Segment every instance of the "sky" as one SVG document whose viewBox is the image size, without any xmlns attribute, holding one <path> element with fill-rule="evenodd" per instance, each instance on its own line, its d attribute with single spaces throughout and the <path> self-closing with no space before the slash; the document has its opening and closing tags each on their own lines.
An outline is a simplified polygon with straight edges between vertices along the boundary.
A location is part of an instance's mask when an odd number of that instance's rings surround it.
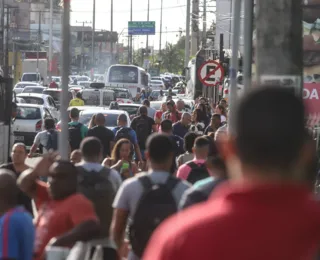
<svg viewBox="0 0 320 260">
<path fill-rule="evenodd" d="M 183 30 L 182 35 L 185 35 L 186 21 L 186 0 L 163 0 L 162 42 L 162 49 L 166 43 L 176 43 L 180 35 L 179 30 Z M 130 19 L 130 0 L 114 0 L 114 14 L 113 29 L 119 33 L 119 42 L 127 45 L 127 33 L 128 22 Z M 71 25 L 81 25 L 82 22 L 92 22 L 92 18 L 93 0 L 71 0 L 71 7 L 72 11 L 71 16 Z M 111 30 L 111 17 L 110 19 L 111 0 L 96 0 L 96 29 Z M 160 37 L 160 18 L 161 0 L 150 0 L 150 16 L 149 21 L 156 21 L 156 35 L 152 36 L 149 36 L 149 46 L 153 46 L 157 50 L 159 49 Z M 133 0 L 133 21 L 147 21 L 147 12 L 148 0 Z M 136 36 L 133 39 L 134 47 L 135 49 L 147 46 L 146 45 L 146 36 Z M 213 15 L 208 13 L 208 24 L 207 26 L 209 29 Z M 85 25 L 93 26 L 90 23 Z"/>
</svg>

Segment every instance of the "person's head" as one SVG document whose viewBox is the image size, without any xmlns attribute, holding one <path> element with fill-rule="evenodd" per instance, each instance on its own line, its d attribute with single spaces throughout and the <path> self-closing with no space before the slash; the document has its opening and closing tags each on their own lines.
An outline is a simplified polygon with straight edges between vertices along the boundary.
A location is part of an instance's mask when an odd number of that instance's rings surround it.
<svg viewBox="0 0 320 260">
<path fill-rule="evenodd" d="M 213 114 L 211 118 L 211 127 L 216 130 L 217 129 L 221 126 L 221 115 L 219 114 Z"/>
<path fill-rule="evenodd" d="M 167 109 L 169 112 L 173 112 L 175 108 L 175 104 L 173 100 L 171 100 L 166 103 L 167 105 Z"/>
<path fill-rule="evenodd" d="M 222 105 L 217 105 L 216 108 L 215 113 L 222 115 L 227 116 L 227 112 L 225 107 Z"/>
<path fill-rule="evenodd" d="M 155 133 L 157 134 L 153 134 L 147 139 L 146 146 L 146 151 L 145 153 L 146 157 L 150 162 L 150 166 L 152 170 L 154 170 L 170 172 L 174 156 L 174 146 L 175 148 L 173 141 L 167 135 L 163 134 L 159 134 Z"/>
<path fill-rule="evenodd" d="M 1 211 L 6 210 L 15 206 L 18 204 L 19 189 L 16 182 L 17 182 L 15 174 L 12 171 L 4 169 L 0 169 L 0 203 Z"/>
<path fill-rule="evenodd" d="M 105 126 L 105 117 L 102 113 L 98 113 L 95 118 L 95 124 L 98 126 Z"/>
<path fill-rule="evenodd" d="M 103 147 L 100 140 L 98 138 L 94 137 L 88 137 L 81 141 L 80 148 L 83 158 L 84 162 L 99 163 L 102 161 L 103 155 Z"/>
<path fill-rule="evenodd" d="M 113 149 L 111 157 L 115 163 L 119 162 L 117 161 L 122 159 L 126 160 L 130 160 L 131 162 L 132 149 L 132 145 L 130 141 L 130 140 L 123 138 L 124 139 L 120 139 L 115 145 Z"/>
<path fill-rule="evenodd" d="M 77 121 L 79 120 L 79 116 L 80 112 L 77 108 L 73 108 L 70 110 L 70 114 L 69 115 L 71 120 L 76 121 Z"/>
<path fill-rule="evenodd" d="M 282 181 L 287 180 L 292 181 L 301 177 L 305 163 L 301 161 L 303 158 L 303 154 L 307 152 L 306 148 L 304 107 L 302 99 L 295 96 L 291 90 L 280 87 L 261 87 L 250 93 L 240 102 L 235 115 L 235 119 L 234 131 L 229 133 L 230 137 L 228 144 L 228 156 L 226 161 L 228 164 L 228 158 L 233 159 L 237 158 L 242 175 L 236 177 L 242 177 L 260 181 Z"/>
<path fill-rule="evenodd" d="M 14 165 L 24 165 L 27 157 L 27 152 L 26 145 L 22 143 L 17 143 L 15 144 L 14 144 L 12 149 L 11 156 L 12 161 Z"/>
<path fill-rule="evenodd" d="M 202 103 L 200 103 L 197 108 L 201 110 L 202 112 L 206 113 L 207 111 L 206 105 Z"/>
<path fill-rule="evenodd" d="M 76 93 L 76 98 L 81 99 L 82 99 L 82 94 L 79 92 Z"/>
<path fill-rule="evenodd" d="M 206 165 L 208 169 L 212 176 L 223 179 L 225 179 L 228 177 L 227 174 L 227 169 L 224 160 L 219 156 L 211 156 L 207 158 Z"/>
<path fill-rule="evenodd" d="M 79 150 L 75 150 L 71 153 L 70 158 L 71 163 L 75 164 L 73 165 L 80 163 L 82 160 L 82 155 L 81 150 L 77 149 Z"/>
<path fill-rule="evenodd" d="M 148 115 L 148 111 L 146 106 L 143 106 L 139 107 L 139 114 L 142 116 L 147 116 Z"/>
<path fill-rule="evenodd" d="M 146 99 L 145 99 L 142 104 L 147 107 L 150 107 L 150 101 Z"/>
<path fill-rule="evenodd" d="M 195 132 L 190 132 L 186 134 L 184 138 L 184 149 L 189 153 L 193 153 L 193 149 L 195 141 L 198 136 Z"/>
<path fill-rule="evenodd" d="M 168 95 L 166 99 L 166 101 L 172 101 L 173 99 L 171 95 Z"/>
<path fill-rule="evenodd" d="M 225 107 L 226 109 L 227 105 L 227 101 L 225 99 L 221 99 L 223 100 L 220 100 L 219 104 Z"/>
<path fill-rule="evenodd" d="M 44 124 L 46 130 L 56 129 L 55 128 L 55 123 L 54 119 L 50 118 L 46 118 L 48 119 L 45 119 Z"/>
<path fill-rule="evenodd" d="M 89 124 L 88 125 L 89 130 L 90 129 L 96 126 L 96 114 L 94 114 L 91 118 Z"/>
<path fill-rule="evenodd" d="M 77 181 L 77 170 L 75 166 L 71 162 L 67 161 L 57 161 L 50 167 L 49 172 L 48 182 L 49 186 L 49 193 L 53 200 L 61 200 L 66 198 L 76 193 L 78 184 Z"/>
<path fill-rule="evenodd" d="M 190 125 L 192 121 L 191 118 L 191 114 L 186 112 L 184 113 L 183 113 L 181 118 L 181 122 L 184 126 L 188 126 Z"/>
<path fill-rule="evenodd" d="M 201 122 L 205 122 L 206 120 L 206 113 L 201 110 L 201 109 L 198 108 L 194 110 L 193 115 L 192 121 L 195 123 Z"/>
<path fill-rule="evenodd" d="M 166 112 L 167 110 L 167 104 L 165 102 L 161 104 L 161 111 Z"/>
<path fill-rule="evenodd" d="M 17 114 L 18 110 L 17 112 L 18 109 L 17 104 L 13 102 L 12 105 L 12 111 L 11 116 L 12 118 L 16 118 Z"/>
<path fill-rule="evenodd" d="M 127 126 L 127 122 L 128 120 L 126 115 L 124 114 L 120 114 L 118 117 L 118 126 L 121 127 Z"/>
<path fill-rule="evenodd" d="M 109 108 L 112 110 L 119 110 L 119 104 L 115 101 L 113 102 L 111 102 Z"/>
<path fill-rule="evenodd" d="M 167 134 L 171 135 L 173 130 L 173 125 L 171 120 L 165 119 L 167 120 L 163 120 L 161 123 L 161 132 Z"/>
<path fill-rule="evenodd" d="M 199 101 L 201 105 L 202 104 L 205 104 L 207 101 L 205 97 L 200 97 Z"/>
<path fill-rule="evenodd" d="M 179 99 L 181 100 L 178 100 L 176 106 L 177 106 L 177 110 L 180 111 L 181 111 L 185 108 L 185 104 L 183 100 Z"/>
<path fill-rule="evenodd" d="M 194 155 L 195 153 L 195 158 L 199 159 L 203 159 L 206 160 L 209 154 L 210 143 L 208 139 L 206 137 L 202 136 L 201 137 L 197 137 L 194 143 L 193 150 Z"/>
</svg>

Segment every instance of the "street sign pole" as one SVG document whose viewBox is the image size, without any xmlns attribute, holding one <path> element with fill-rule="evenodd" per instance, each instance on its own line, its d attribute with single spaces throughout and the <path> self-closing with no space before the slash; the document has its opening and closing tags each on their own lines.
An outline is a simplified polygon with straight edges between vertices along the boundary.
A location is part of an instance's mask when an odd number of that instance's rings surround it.
<svg viewBox="0 0 320 260">
<path fill-rule="evenodd" d="M 68 104 L 68 85 L 69 81 L 70 49 L 70 0 L 64 0 L 63 22 L 62 31 L 63 29 L 62 50 L 63 55 L 62 64 L 62 81 L 61 102 L 60 111 L 62 111 L 61 116 L 61 133 L 59 136 L 59 152 L 62 160 L 69 160 L 69 141 L 68 122 L 69 122 L 68 118 L 69 116 L 67 112 Z"/>
</svg>

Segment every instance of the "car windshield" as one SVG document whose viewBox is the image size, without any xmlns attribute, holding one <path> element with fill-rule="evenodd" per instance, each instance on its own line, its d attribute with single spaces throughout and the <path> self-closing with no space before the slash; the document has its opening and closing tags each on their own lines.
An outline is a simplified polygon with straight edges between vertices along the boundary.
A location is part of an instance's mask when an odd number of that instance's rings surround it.
<svg viewBox="0 0 320 260">
<path fill-rule="evenodd" d="M 44 104 L 44 100 L 41 98 L 34 97 L 30 96 L 31 97 L 25 96 L 27 97 L 21 97 L 27 102 L 25 103 L 30 104 L 43 105 Z"/>
<path fill-rule="evenodd" d="M 35 74 L 24 74 L 22 78 L 22 81 L 30 81 L 30 82 L 34 81 L 38 81 L 38 77 L 37 76 L 39 75 Z"/>
<path fill-rule="evenodd" d="M 129 98 L 129 93 L 126 91 L 118 90 L 114 90 L 116 98 L 130 99 Z"/>
<path fill-rule="evenodd" d="M 128 112 L 129 115 L 136 115 L 138 112 L 139 107 L 137 106 L 120 106 L 120 110 L 122 110 Z"/>
<path fill-rule="evenodd" d="M 41 113 L 39 108 L 35 107 L 27 107 L 19 106 L 17 109 L 17 114 L 16 119 L 28 120 L 32 120 L 41 119 Z"/>
<path fill-rule="evenodd" d="M 22 93 L 35 93 L 40 94 L 42 93 L 44 88 L 38 87 L 40 88 L 36 87 L 28 87 L 24 88 L 24 89 Z"/>
<path fill-rule="evenodd" d="M 117 125 L 118 114 L 109 114 L 103 113 L 105 117 L 105 126 L 108 127 L 116 127 Z M 85 113 L 80 115 L 79 122 L 85 125 L 88 125 L 91 119 L 94 114 L 98 114 L 99 113 L 97 110 L 97 113 Z"/>
<path fill-rule="evenodd" d="M 94 90 L 92 91 L 86 91 L 82 92 L 82 98 L 87 106 L 99 106 L 100 104 L 100 91 L 96 91 Z M 109 106 L 112 101 L 115 101 L 115 97 L 113 92 L 103 92 L 103 105 Z"/>
<path fill-rule="evenodd" d="M 163 82 L 158 80 L 151 80 L 151 83 L 154 84 L 163 84 Z"/>
<path fill-rule="evenodd" d="M 17 84 L 15 88 L 24 88 L 33 84 L 27 84 L 19 83 L 21 84 Z"/>
<path fill-rule="evenodd" d="M 109 81 L 112 83 L 138 83 L 138 68 L 134 67 L 120 66 L 115 66 L 110 68 L 109 77 Z"/>
</svg>

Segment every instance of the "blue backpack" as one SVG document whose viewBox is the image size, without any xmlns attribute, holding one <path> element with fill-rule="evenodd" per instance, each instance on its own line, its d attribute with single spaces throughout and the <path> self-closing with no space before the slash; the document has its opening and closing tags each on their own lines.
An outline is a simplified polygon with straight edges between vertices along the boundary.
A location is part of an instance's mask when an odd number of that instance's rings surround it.
<svg viewBox="0 0 320 260">
<path fill-rule="evenodd" d="M 46 146 L 45 147 L 47 151 L 53 150 L 51 151 L 57 151 L 58 149 L 58 132 L 55 130 L 48 130 L 47 133 L 48 137 L 48 141 Z"/>
</svg>

